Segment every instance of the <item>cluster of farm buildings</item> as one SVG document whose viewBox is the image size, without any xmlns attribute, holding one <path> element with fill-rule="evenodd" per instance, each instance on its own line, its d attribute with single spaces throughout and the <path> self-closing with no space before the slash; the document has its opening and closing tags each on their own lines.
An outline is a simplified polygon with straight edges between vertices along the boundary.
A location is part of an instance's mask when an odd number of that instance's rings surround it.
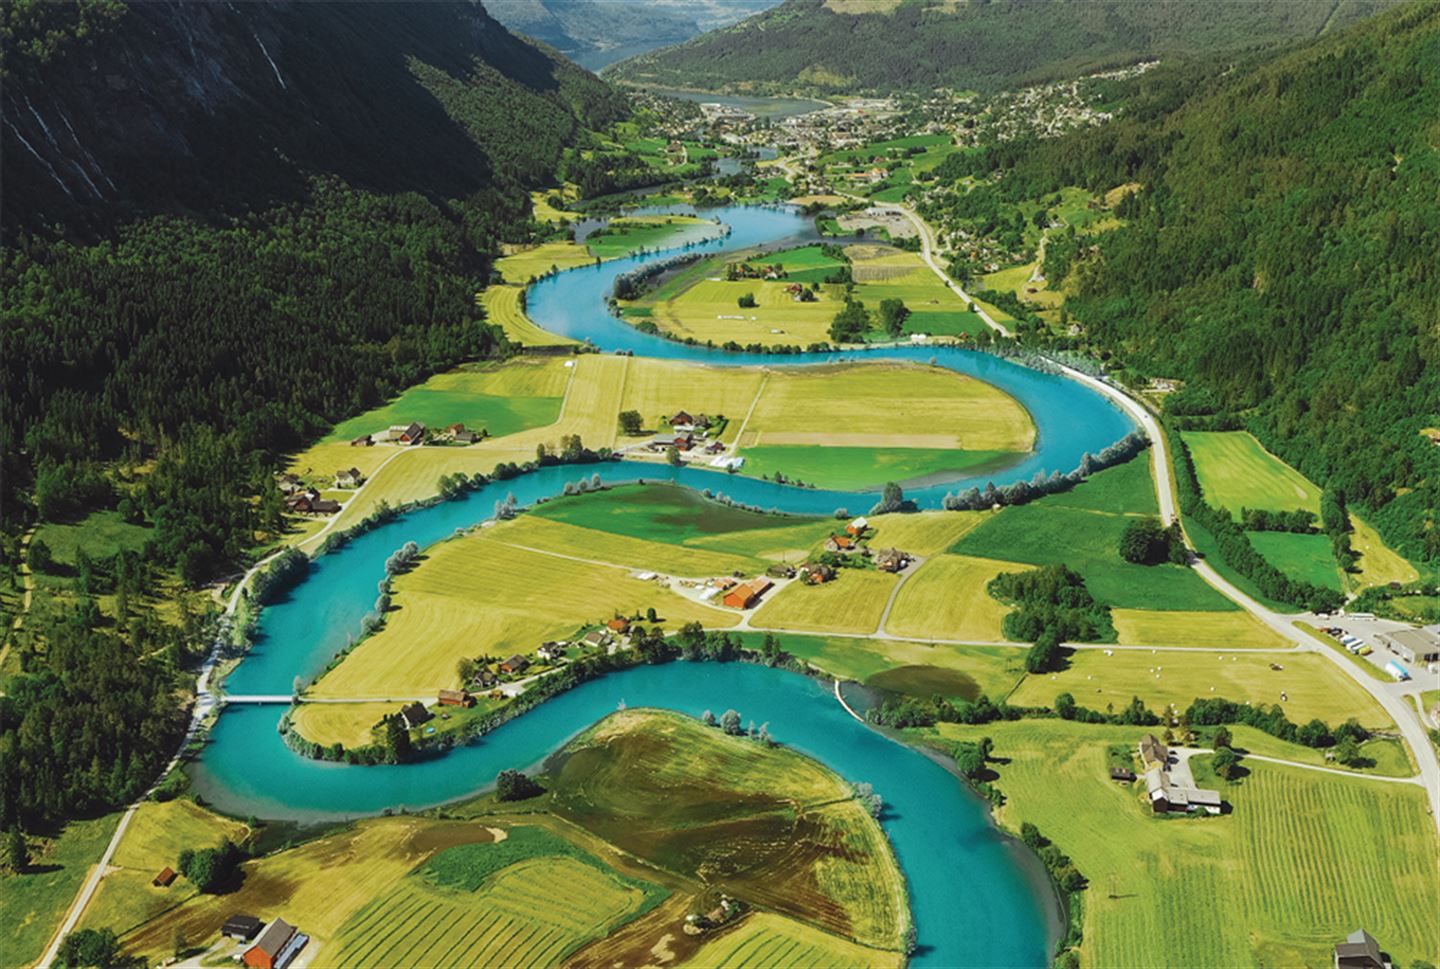
<svg viewBox="0 0 1440 969">
<path fill-rule="evenodd" d="M 665 422 L 669 429 L 634 447 L 652 453 L 663 454 L 674 448 L 684 458 L 702 455 L 714 457 L 724 454 L 726 447 L 717 437 L 722 420 L 703 414 L 692 415 L 682 410 L 669 417 Z M 729 459 L 737 462 L 741 459 Z"/>
<path fill-rule="evenodd" d="M 1223 812 L 1223 801 L 1218 791 L 1195 787 L 1187 764 L 1183 764 L 1171 749 L 1151 733 L 1140 740 L 1137 752 L 1143 775 L 1147 798 L 1154 813 L 1204 813 L 1217 816 Z M 1119 767 L 1110 769 L 1112 779 L 1123 782 L 1133 782 L 1136 778 L 1135 772 Z"/>
<path fill-rule="evenodd" d="M 483 440 L 486 435 L 485 430 L 476 431 L 468 428 L 462 423 L 454 423 L 437 432 L 429 429 L 422 422 L 412 422 L 408 424 L 394 425 L 383 431 L 361 435 L 350 441 L 351 446 L 366 447 L 382 444 L 391 444 L 401 446 L 413 446 L 425 443 L 470 445 Z"/>
</svg>

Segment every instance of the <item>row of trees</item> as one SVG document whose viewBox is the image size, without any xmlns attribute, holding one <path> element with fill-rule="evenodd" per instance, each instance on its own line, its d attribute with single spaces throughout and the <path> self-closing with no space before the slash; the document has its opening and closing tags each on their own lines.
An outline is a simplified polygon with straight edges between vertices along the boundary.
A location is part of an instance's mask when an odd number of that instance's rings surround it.
<svg viewBox="0 0 1440 969">
<path fill-rule="evenodd" d="M 1094 455 L 1084 454 L 1078 467 L 1067 474 L 1055 471 L 1048 475 L 1038 471 L 1030 481 L 1021 480 L 998 488 L 991 482 L 983 490 L 975 486 L 958 494 L 945 494 L 941 505 L 947 510 L 988 510 L 998 506 L 1020 505 L 1043 496 L 1068 490 L 1099 471 L 1123 463 L 1149 447 L 1149 440 L 1141 431 L 1135 431 Z"/>
</svg>

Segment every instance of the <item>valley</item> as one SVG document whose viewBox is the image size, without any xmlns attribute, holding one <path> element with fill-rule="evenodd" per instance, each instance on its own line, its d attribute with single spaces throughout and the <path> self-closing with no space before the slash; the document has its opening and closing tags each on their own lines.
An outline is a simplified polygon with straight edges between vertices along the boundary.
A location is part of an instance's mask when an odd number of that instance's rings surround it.
<svg viewBox="0 0 1440 969">
<path fill-rule="evenodd" d="M 29 11 L 5 30 L 51 29 L 8 70 L 34 93 L 26 120 L 5 100 L 7 170 L 36 200 L 6 215 L 5 467 L 0 673 L 0 947 L 16 965 L 965 966 L 1316 965 L 1357 944 L 1413 969 L 1440 958 L 1426 914 L 1440 903 L 1440 636 L 1434 343 L 1413 316 L 1434 288 L 1416 262 L 1430 229 L 1377 215 L 1437 164 L 1435 147 L 1402 132 L 1436 90 L 1420 71 L 1440 24 L 1427 5 L 1345 4 L 1328 15 L 1174 5 L 1169 20 L 1100 2 L 1065 11 L 1009 10 L 1054 47 L 1023 52 L 994 33 L 996 11 L 935 5 L 789 0 L 765 10 L 706 3 L 710 34 L 669 4 L 648 29 L 657 49 L 590 75 L 565 59 L 619 56 L 623 30 L 521 2 L 492 13 L 445 3 L 408 22 L 387 4 L 338 12 L 192 9 L 145 41 L 151 14 L 99 4 Z M 195 89 L 154 94 L 165 130 L 189 140 L 173 193 L 137 174 L 151 144 L 94 121 L 79 68 L 170 41 L 167 29 L 197 37 L 237 134 L 218 142 Z M 396 145 L 356 169 L 338 146 L 405 103 L 431 111 L 410 123 L 456 151 L 428 186 Z M 883 26 L 897 51 L 925 32 L 940 40 L 910 63 L 790 61 L 785 38 L 821 41 L 843 26 L 853 44 Z M 1201 130 L 1223 103 L 1256 158 L 1249 182 L 1194 188 L 1220 149 Z M 1351 125 L 1384 102 L 1390 183 L 1361 185 Z M 262 81 L 290 118 L 324 118 L 315 141 L 268 135 L 252 113 Z M 349 53 L 405 92 L 377 106 L 356 73 L 327 79 L 316 52 Z M 201 217 L 195 199 L 262 156 L 266 173 L 237 183 Z M 1371 232 L 1373 270 L 1338 265 Z M 1280 222 L 1280 193 L 1325 227 Z M 1349 85 L 1322 112 L 1305 82 Z M 74 178 L 116 177 L 82 206 Z M 125 82 L 157 93 L 153 64 Z M 44 126 L 85 119 L 63 142 Z"/>
</svg>

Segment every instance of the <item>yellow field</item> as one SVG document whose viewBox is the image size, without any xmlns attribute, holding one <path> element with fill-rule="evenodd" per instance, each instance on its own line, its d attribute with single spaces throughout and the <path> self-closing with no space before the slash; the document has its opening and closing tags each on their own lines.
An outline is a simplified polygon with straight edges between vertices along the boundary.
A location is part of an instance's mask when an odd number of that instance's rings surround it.
<svg viewBox="0 0 1440 969">
<path fill-rule="evenodd" d="M 947 370 L 919 365 L 908 366 L 888 364 L 815 368 L 777 374 L 767 384 L 741 440 L 740 446 L 831 443 L 852 446 L 916 447 L 953 447 L 974 450 L 1027 451 L 1034 443 L 1035 428 L 1028 414 L 1018 402 L 989 384 Z"/>
<path fill-rule="evenodd" d="M 915 555 L 926 557 L 939 554 L 987 519 L 989 512 L 952 512 L 933 511 L 913 513 L 896 513 L 870 517 L 869 521 L 875 533 L 871 541 L 873 547 L 895 547 Z"/>
<path fill-rule="evenodd" d="M 339 967 L 447 967 L 497 965 L 519 967 L 552 966 L 585 941 L 599 937 L 640 906 L 645 896 L 639 889 L 624 886 L 608 873 L 570 857 L 542 857 L 512 864 L 491 877 L 474 893 L 432 887 L 419 878 L 409 878 L 350 918 L 341 929 L 335 951 L 327 954 L 327 964 Z"/>
<path fill-rule="evenodd" d="M 757 343 L 768 345 L 805 345 L 827 341 L 830 324 L 844 302 L 823 286 L 814 302 L 797 302 L 786 290 L 788 283 L 782 280 L 744 280 L 728 281 L 717 277 L 699 281 L 677 297 L 656 302 L 648 319 L 664 332 L 680 339 L 712 340 L 719 345 L 731 341 L 746 345 Z M 752 308 L 740 308 L 737 301 L 746 293 L 754 295 L 757 305 Z"/>
<path fill-rule="evenodd" d="M 662 420 L 682 409 L 691 414 L 722 415 L 731 420 L 726 435 L 733 436 L 766 378 L 766 372 L 763 368 L 712 367 L 647 358 L 633 358 L 619 410 L 635 410 L 641 414 L 647 429 L 659 429 Z"/>
<path fill-rule="evenodd" d="M 1285 649 L 1290 643 L 1245 611 L 1213 612 L 1165 611 L 1112 608 L 1112 618 L 1120 644 L 1150 646 L 1177 646 L 1228 649 Z"/>
<path fill-rule="evenodd" d="M 905 961 L 899 953 L 868 948 L 821 931 L 803 923 L 767 912 L 752 912 L 736 925 L 706 943 L 686 965 L 706 969 L 841 969 L 860 967 L 901 967 Z"/>
<path fill-rule="evenodd" d="M 563 270 L 575 266 L 594 263 L 595 259 L 586 248 L 568 242 L 553 242 L 515 252 L 498 260 L 495 265 L 506 283 L 523 285 L 555 268 Z"/>
<path fill-rule="evenodd" d="M 1002 622 L 1009 608 L 988 594 L 985 584 L 1003 572 L 1024 571 L 1034 567 L 1021 564 L 952 554 L 942 554 L 923 563 L 900 591 L 887 624 L 887 632 L 906 637 L 987 641 L 1003 640 Z"/>
<path fill-rule="evenodd" d="M 530 193 L 533 213 L 536 220 L 545 222 L 556 223 L 573 218 L 576 213 L 568 213 L 560 209 L 555 208 L 549 201 L 550 192 L 535 191 Z"/>
<path fill-rule="evenodd" d="M 295 730 L 307 739 L 325 746 L 340 742 L 347 750 L 365 746 L 373 742 L 370 730 L 383 716 L 394 713 L 398 707 L 395 703 L 303 703 L 292 709 L 291 722 Z"/>
<path fill-rule="evenodd" d="M 172 955 L 173 933 L 178 926 L 193 944 L 214 942 L 226 917 L 242 911 L 266 920 L 280 915 L 312 936 L 311 948 L 324 947 L 352 914 L 373 900 L 435 851 L 457 844 L 487 842 L 493 838 L 484 827 L 470 823 L 408 818 L 377 818 L 357 823 L 356 828 L 245 864 L 243 885 L 232 894 L 196 895 L 177 908 L 169 909 L 121 938 L 125 949 L 147 955 L 154 961 Z"/>
<path fill-rule="evenodd" d="M 530 319 L 521 306 L 520 299 L 523 290 L 520 286 L 496 284 L 488 287 L 478 295 L 486 317 L 487 322 L 500 326 L 510 340 L 529 346 L 578 345 L 577 341 L 542 329 Z"/>
<path fill-rule="evenodd" d="M 824 632 L 868 633 L 876 631 L 889 596 L 898 579 L 895 575 L 877 571 L 842 568 L 834 580 L 817 586 L 796 582 L 771 595 L 750 619 L 756 627 Z"/>
<path fill-rule="evenodd" d="M 1238 702 L 1282 705 L 1289 719 L 1300 725 L 1316 717 L 1335 726 L 1352 716 L 1369 728 L 1391 727 L 1390 717 L 1364 690 L 1330 664 L 1325 657 L 1313 654 L 1265 655 L 1197 652 L 1116 650 L 1108 657 L 1102 649 L 1077 650 L 1070 658 L 1069 668 L 1059 673 L 1028 676 L 1011 697 L 1020 705 L 1050 706 L 1059 692 L 1072 692 L 1078 704 L 1097 710 L 1120 709 L 1137 695 L 1158 713 L 1171 704 L 1182 710 L 1197 698 L 1223 697 Z M 1272 661 L 1284 669 L 1269 669 Z M 1289 698 L 1281 702 L 1281 691 Z"/>
<path fill-rule="evenodd" d="M 82 922 L 82 926 L 111 928 L 123 934 L 162 911 L 196 895 L 194 887 L 182 876 L 167 888 L 156 888 L 150 883 L 161 869 L 168 866 L 178 871 L 178 857 L 182 850 L 212 847 L 227 837 L 238 844 L 248 831 L 244 824 L 213 814 L 189 800 L 173 800 L 166 802 L 145 802 L 139 807 L 111 861 L 112 868 L 105 877 Z"/>
<path fill-rule="evenodd" d="M 335 529 L 341 529 L 360 522 L 384 500 L 393 507 L 432 497 L 438 493 L 438 479 L 443 475 L 462 472 L 468 475 L 492 472 L 497 463 L 533 460 L 535 456 L 534 444 L 528 447 L 507 447 L 502 442 L 508 439 L 491 439 L 469 447 L 410 447 L 376 473 L 336 516 Z"/>
<path fill-rule="evenodd" d="M 1083 966 L 1319 966 L 1331 964 L 1333 944 L 1362 924 L 1395 956 L 1396 966 L 1440 959 L 1432 913 L 1440 909 L 1439 854 L 1423 791 L 1413 786 L 1327 774 L 1251 761 L 1250 775 L 1237 784 L 1210 782 L 1234 808 L 1231 814 L 1214 818 L 1161 820 L 1151 815 L 1137 790 L 1108 780 L 1106 749 L 1111 743 L 1134 747 L 1141 729 L 1030 720 L 968 728 L 945 724 L 936 731 L 946 738 L 972 740 L 991 735 L 998 758 L 996 785 L 1007 797 L 997 819 L 1012 832 L 1031 821 L 1070 857 L 1091 883 L 1084 895 Z M 1193 917 L 1202 898 L 1206 917 Z"/>
<path fill-rule="evenodd" d="M 609 619 L 617 610 L 628 615 L 653 605 L 671 630 L 692 620 L 716 627 L 733 625 L 736 614 L 695 604 L 652 583 L 633 579 L 624 568 L 592 564 L 504 545 L 504 527 L 439 543 L 416 570 L 394 581 L 394 609 L 382 631 L 364 641 L 311 689 L 314 696 L 384 697 L 394 695 L 423 695 L 456 685 L 455 663 L 462 657 L 534 652 L 545 640 L 570 637 L 580 625 Z"/>
<path fill-rule="evenodd" d="M 1358 565 L 1360 570 L 1357 586 L 1361 588 L 1396 582 L 1407 584 L 1418 581 L 1419 574 L 1415 567 L 1388 547 L 1375 529 L 1351 513 L 1350 519 L 1353 530 L 1351 547 L 1361 555 Z"/>
</svg>

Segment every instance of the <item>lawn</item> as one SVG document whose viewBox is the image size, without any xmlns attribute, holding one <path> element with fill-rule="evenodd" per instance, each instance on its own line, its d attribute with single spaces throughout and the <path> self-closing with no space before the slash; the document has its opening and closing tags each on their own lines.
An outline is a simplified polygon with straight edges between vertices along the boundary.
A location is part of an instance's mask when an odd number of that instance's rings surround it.
<svg viewBox="0 0 1440 969">
<path fill-rule="evenodd" d="M 1022 454 L 1002 451 L 977 451 L 916 447 L 777 445 L 752 446 L 744 448 L 745 474 L 767 478 L 781 473 L 788 479 L 837 490 L 860 490 L 878 487 L 888 481 L 903 483 L 938 474 L 980 473 L 987 469 L 998 469 L 1019 459 Z"/>
<path fill-rule="evenodd" d="M 1222 697 L 1239 702 L 1282 706 L 1291 720 L 1299 725 L 1317 718 L 1336 725 L 1353 716 L 1368 728 L 1387 728 L 1393 725 L 1383 709 L 1361 688 L 1320 655 L 1294 653 L 1281 656 L 1229 653 L 1117 650 L 1108 656 L 1104 650 L 1088 649 L 1073 652 L 1064 672 L 1027 676 L 1011 699 L 1022 705 L 1051 707 L 1057 694 L 1069 691 L 1080 705 L 1103 711 L 1113 707 L 1117 711 L 1137 695 L 1159 713 L 1172 704 L 1182 712 L 1194 699 Z M 1270 669 L 1273 662 L 1282 670 Z"/>
<path fill-rule="evenodd" d="M 1003 646 L 959 646 L 859 636 L 817 636 L 783 633 L 778 637 L 783 648 L 804 661 L 837 677 L 893 689 L 897 692 L 914 692 L 906 684 L 924 680 L 921 671 L 938 671 L 937 682 L 943 680 L 949 688 L 937 691 L 963 697 L 984 693 L 992 697 L 1005 696 L 1016 683 L 1023 669 L 1023 651 Z M 739 633 L 748 647 L 759 648 L 761 635 L 757 633 Z M 956 689 L 963 681 L 968 680 L 964 688 Z M 897 670 L 906 671 L 900 675 L 893 674 Z"/>
<path fill-rule="evenodd" d="M 1344 582 L 1332 550 L 1329 537 L 1323 534 L 1307 534 L 1276 532 L 1251 532 L 1247 534 L 1252 544 L 1264 559 L 1289 577 L 1339 591 L 1344 589 Z"/>
<path fill-rule="evenodd" d="M 1319 513 L 1320 489 L 1298 472 L 1264 449 L 1254 437 L 1246 432 L 1191 432 L 1183 432 L 1182 437 L 1191 454 L 1205 499 L 1210 505 L 1227 508 L 1237 516 L 1244 507 L 1279 511 L 1301 509 Z"/>
<path fill-rule="evenodd" d="M 1107 749 L 1112 743 L 1132 747 L 1141 735 L 1140 729 L 1032 720 L 967 728 L 948 724 L 928 733 L 950 739 L 993 737 L 999 788 L 1007 797 L 997 819 L 1012 832 L 1029 820 L 1072 858 L 1091 886 L 1084 894 L 1082 963 L 1109 966 L 1329 965 L 1333 944 L 1362 924 L 1396 957 L 1396 965 L 1440 958 L 1432 915 L 1440 908 L 1439 852 L 1422 790 L 1410 786 L 1327 774 L 1251 761 L 1249 776 L 1234 784 L 1219 783 L 1234 812 L 1217 818 L 1157 818 L 1143 804 L 1140 790 L 1109 781 Z M 1201 905 L 1206 917 L 1192 917 Z"/>
<path fill-rule="evenodd" d="M 835 580 L 815 586 L 797 582 L 768 596 L 750 618 L 755 628 L 841 633 L 873 633 L 877 629 L 887 601 L 898 579 L 895 575 L 874 570 L 840 569 Z"/>
<path fill-rule="evenodd" d="M 1291 643 L 1243 610 L 1225 611 L 1163 611 L 1140 609 L 1113 609 L 1112 620 L 1118 634 L 1118 642 L 1127 645 L 1206 648 L 1211 649 L 1287 649 Z"/>
<path fill-rule="evenodd" d="M 850 786 L 821 765 L 787 748 L 766 746 L 746 737 L 733 737 L 674 713 L 637 709 L 612 715 L 574 740 L 546 778 L 551 811 L 658 868 L 721 887 L 735 897 L 871 946 L 898 949 L 906 922 L 904 881 L 882 830 L 851 794 Z M 744 845 L 744 859 L 737 864 L 736 845 Z"/>
<path fill-rule="evenodd" d="M 154 531 L 152 527 L 127 523 L 118 511 L 94 511 L 80 521 L 69 524 L 46 522 L 36 532 L 33 541 L 45 543 L 57 562 L 66 565 L 74 565 L 77 551 L 83 548 L 86 555 L 92 562 L 110 560 L 120 551 L 138 552 L 153 537 Z"/>
<path fill-rule="evenodd" d="M 198 895 L 161 914 L 121 939 L 127 950 L 147 955 L 153 962 L 171 955 L 174 931 L 178 928 L 192 944 L 208 944 L 217 938 L 219 927 L 229 915 L 244 911 L 265 920 L 281 916 L 312 937 L 310 956 L 324 951 L 322 965 L 334 965 L 337 953 L 332 945 L 354 914 L 394 891 L 416 867 L 436 853 L 455 846 L 490 842 L 495 839 L 490 829 L 475 823 L 406 817 L 369 819 L 338 833 L 245 863 L 242 886 L 231 894 Z M 437 930 L 444 926 L 438 922 L 430 927 Z"/>
<path fill-rule="evenodd" d="M 456 661 L 483 654 L 533 653 L 545 640 L 570 638 L 581 626 L 655 608 L 671 630 L 693 620 L 718 628 L 734 624 L 735 614 L 697 604 L 655 584 L 631 577 L 627 569 L 527 550 L 508 544 L 504 525 L 448 540 L 433 547 L 415 570 L 393 581 L 393 606 L 383 630 L 363 641 L 312 689 L 313 695 L 333 697 L 383 697 L 427 694 L 457 685 Z"/>
<path fill-rule="evenodd" d="M 470 366 L 435 376 L 384 405 L 339 423 L 321 443 L 347 442 L 362 434 L 382 431 L 392 426 L 417 421 L 436 431 L 456 422 L 475 430 L 483 429 L 497 437 L 556 422 L 570 373 L 560 360 L 544 358 L 520 358 L 501 364 Z"/>
<path fill-rule="evenodd" d="M 119 813 L 93 819 L 68 822 L 58 835 L 29 839 L 32 856 L 30 871 L 22 875 L 0 873 L 0 948 L 8 965 L 28 965 L 38 959 L 68 910 L 90 869 L 100 860 L 119 820 Z"/>
<path fill-rule="evenodd" d="M 522 287 L 514 285 L 493 284 L 482 291 L 479 297 L 487 322 L 499 326 L 510 340 L 529 346 L 576 345 L 576 340 L 546 331 L 530 320 L 521 304 Z"/>
<path fill-rule="evenodd" d="M 994 641 L 1006 639 L 1001 629 L 1004 616 L 1012 610 L 988 594 L 985 585 L 999 573 L 1029 570 L 1029 565 L 961 555 L 945 554 L 929 559 L 909 578 L 897 597 L 885 631 L 892 634 L 923 639 Z"/>
<path fill-rule="evenodd" d="M 701 949 L 686 965 L 706 969 L 852 969 L 857 966 L 897 968 L 904 965 L 905 959 L 897 952 L 871 949 L 819 930 L 800 922 L 767 912 L 756 912 L 748 915 L 736 926 L 705 942 Z"/>
<path fill-rule="evenodd" d="M 956 553 L 1038 565 L 1060 562 L 1082 575 L 1091 594 L 1099 601 L 1118 608 L 1200 611 L 1228 611 L 1237 608 L 1187 567 L 1169 564 L 1147 566 L 1129 563 L 1120 558 L 1116 547 L 1128 521 L 1125 515 L 1091 511 L 1055 503 L 1048 497 L 1017 507 L 1007 508 L 956 542 L 952 549 Z"/>
<path fill-rule="evenodd" d="M 112 859 L 112 867 L 103 880 L 81 923 L 82 927 L 111 928 L 120 934 L 126 933 L 166 910 L 196 895 L 195 887 L 182 876 L 166 889 L 153 886 L 151 881 L 161 869 L 168 866 L 178 870 L 178 857 L 183 850 L 213 847 L 224 837 L 240 844 L 247 832 L 246 825 L 211 813 L 190 800 L 179 799 L 166 802 L 146 802 L 138 809 Z"/>
</svg>

